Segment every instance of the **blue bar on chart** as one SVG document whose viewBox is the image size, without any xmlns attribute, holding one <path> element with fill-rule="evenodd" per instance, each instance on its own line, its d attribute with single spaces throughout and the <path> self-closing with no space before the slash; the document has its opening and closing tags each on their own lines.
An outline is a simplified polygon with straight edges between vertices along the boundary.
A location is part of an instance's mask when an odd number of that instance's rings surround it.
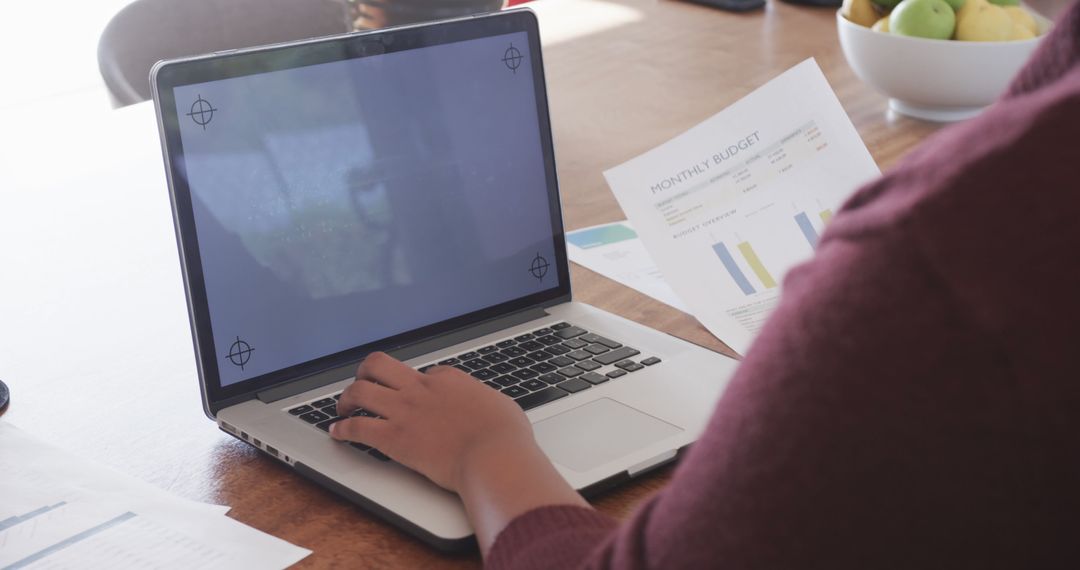
<svg viewBox="0 0 1080 570">
<path fill-rule="evenodd" d="M 713 244 L 713 249 L 733 279 L 745 295 L 753 295 L 756 291 L 739 267 L 725 245 L 721 242 Z"/>
<path fill-rule="evenodd" d="M 816 248 L 819 236 L 810 221 L 806 213 L 802 212 L 795 216 L 795 220 L 799 226 L 802 232 L 812 248 Z"/>
</svg>

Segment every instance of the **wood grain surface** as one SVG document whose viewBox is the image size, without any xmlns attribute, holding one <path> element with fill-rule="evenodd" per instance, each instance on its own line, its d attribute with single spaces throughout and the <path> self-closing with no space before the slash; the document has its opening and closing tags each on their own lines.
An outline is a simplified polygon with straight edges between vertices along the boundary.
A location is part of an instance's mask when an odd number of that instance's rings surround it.
<svg viewBox="0 0 1080 570">
<path fill-rule="evenodd" d="M 3 419 L 80 456 L 95 459 L 182 496 L 232 506 L 229 516 L 314 551 L 301 567 L 428 568 L 477 568 L 479 555 L 444 556 L 433 551 L 218 431 L 201 411 L 180 276 L 151 107 L 145 103 L 72 131 L 34 133 L 21 142 L 22 160 L 6 162 L 0 177 L 0 241 L 4 294 L 0 306 L 0 377 L 11 386 L 13 400 Z M 832 10 L 797 7 L 771 0 L 766 10 L 738 16 L 679 1 L 581 0 L 539 4 L 553 128 L 566 226 L 572 229 L 624 217 L 600 173 L 661 143 L 710 116 L 784 70 L 809 57 L 816 58 L 880 167 L 886 169 L 939 127 L 887 113 L 885 99 L 857 80 L 841 54 Z M 576 298 L 718 351 L 729 351 L 689 316 L 574 265 L 571 274 Z M 666 468 L 597 498 L 594 503 L 602 511 L 622 518 L 669 481 L 673 468 Z M 66 168 L 36 168 L 35 164 L 55 155 L 65 156 Z M 1061 2 L 1051 2 L 1047 12 L 1057 12 Z"/>
</svg>

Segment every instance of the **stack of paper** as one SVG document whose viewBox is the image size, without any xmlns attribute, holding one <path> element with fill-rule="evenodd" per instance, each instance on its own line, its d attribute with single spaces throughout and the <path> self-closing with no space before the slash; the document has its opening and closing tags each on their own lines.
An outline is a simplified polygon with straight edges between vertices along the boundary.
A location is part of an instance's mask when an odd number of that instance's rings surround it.
<svg viewBox="0 0 1080 570">
<path fill-rule="evenodd" d="M 604 173 L 608 183 L 661 272 L 682 301 L 711 332 L 735 350 L 743 354 L 778 302 L 783 277 L 794 266 L 810 258 L 833 214 L 858 185 L 878 175 L 879 170 L 816 63 L 812 59 L 804 61 L 721 112 L 674 139 L 630 161 Z"/>
<path fill-rule="evenodd" d="M 9 424 L 0 421 L 0 521 L 0 569 L 51 568 L 285 568 L 311 553 L 226 517 L 227 507 L 198 503 L 179 498 L 107 468 L 75 458 L 29 436 Z"/>
</svg>

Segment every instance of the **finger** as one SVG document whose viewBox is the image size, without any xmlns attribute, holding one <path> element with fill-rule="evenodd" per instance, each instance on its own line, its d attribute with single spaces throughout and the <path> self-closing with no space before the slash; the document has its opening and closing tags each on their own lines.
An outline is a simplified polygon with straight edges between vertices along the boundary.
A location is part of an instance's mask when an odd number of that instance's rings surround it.
<svg viewBox="0 0 1080 570">
<path fill-rule="evenodd" d="M 393 402 L 396 394 L 396 390 L 365 380 L 357 380 L 343 391 L 337 405 L 338 416 L 347 416 L 359 408 L 369 410 L 379 415 L 388 417 L 392 415 Z"/>
<path fill-rule="evenodd" d="M 330 427 L 330 436 L 337 440 L 358 442 L 378 448 L 382 447 L 387 439 L 387 430 L 388 424 L 386 420 L 366 417 L 355 417 L 333 423 Z"/>
<path fill-rule="evenodd" d="M 416 370 L 396 359 L 382 352 L 376 352 L 368 355 L 359 366 L 356 374 L 357 380 L 370 380 L 398 390 L 410 381 L 416 379 L 419 374 Z"/>
</svg>

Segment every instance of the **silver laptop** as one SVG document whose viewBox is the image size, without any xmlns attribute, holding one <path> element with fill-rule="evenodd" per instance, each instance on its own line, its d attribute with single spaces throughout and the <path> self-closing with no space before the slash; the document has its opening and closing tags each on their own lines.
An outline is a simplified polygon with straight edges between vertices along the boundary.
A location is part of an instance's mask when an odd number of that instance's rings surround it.
<svg viewBox="0 0 1080 570">
<path fill-rule="evenodd" d="M 525 408 L 539 442 L 566 480 L 584 494 L 594 493 L 670 461 L 699 436 L 735 364 L 731 359 L 572 299 L 537 25 L 532 12 L 520 10 L 447 22 L 325 38 L 159 63 L 151 73 L 205 412 L 228 433 L 441 550 L 470 548 L 474 535 L 458 499 L 375 449 L 333 441 L 326 431 L 336 417 L 335 401 L 366 354 L 382 349 L 420 369 L 437 363 L 458 367 Z"/>
</svg>

